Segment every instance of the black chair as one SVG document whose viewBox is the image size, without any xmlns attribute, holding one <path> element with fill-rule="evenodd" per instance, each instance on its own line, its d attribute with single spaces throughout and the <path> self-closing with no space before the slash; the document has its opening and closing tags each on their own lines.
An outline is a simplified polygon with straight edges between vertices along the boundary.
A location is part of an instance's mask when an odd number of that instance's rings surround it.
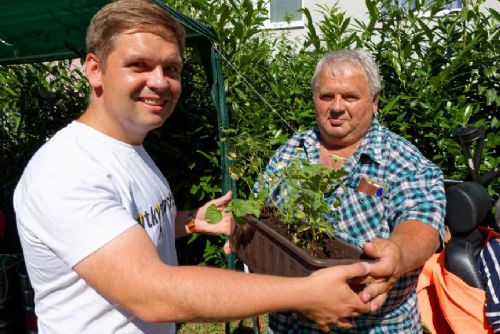
<svg viewBox="0 0 500 334">
<path fill-rule="evenodd" d="M 484 186 L 476 182 L 464 182 L 460 184 L 451 186 L 446 189 L 447 204 L 446 211 L 446 224 L 449 228 L 451 234 L 451 238 L 446 245 L 444 252 L 444 256 L 445 268 L 450 272 L 461 278 L 464 282 L 473 287 L 480 288 L 484 288 L 482 283 L 481 276 L 478 270 L 476 259 L 484 245 L 485 237 L 482 232 L 477 227 L 483 225 L 492 207 L 491 201 L 487 191 Z"/>
</svg>

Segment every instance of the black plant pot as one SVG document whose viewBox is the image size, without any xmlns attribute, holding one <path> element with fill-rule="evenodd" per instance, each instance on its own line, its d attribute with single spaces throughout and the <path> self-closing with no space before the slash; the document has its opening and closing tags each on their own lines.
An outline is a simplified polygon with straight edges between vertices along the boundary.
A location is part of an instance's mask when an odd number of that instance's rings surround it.
<svg viewBox="0 0 500 334">
<path fill-rule="evenodd" d="M 291 277 L 299 277 L 306 276 L 319 269 L 336 265 L 350 264 L 361 261 L 362 257 L 362 251 L 355 247 L 337 238 L 333 240 L 338 246 L 342 258 L 330 259 L 319 259 L 310 255 L 283 236 L 264 223 L 252 217 L 245 217 L 245 223 L 241 225 L 237 225 L 235 230 L 231 237 L 231 241 L 232 247 L 239 259 L 248 266 L 251 272 L 257 273 Z"/>
</svg>

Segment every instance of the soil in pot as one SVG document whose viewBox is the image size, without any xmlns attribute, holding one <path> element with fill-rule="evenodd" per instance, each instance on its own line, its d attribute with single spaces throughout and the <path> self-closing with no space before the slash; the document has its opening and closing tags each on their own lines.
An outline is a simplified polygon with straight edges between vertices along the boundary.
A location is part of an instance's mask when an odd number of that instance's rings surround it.
<svg viewBox="0 0 500 334">
<path fill-rule="evenodd" d="M 355 249 L 351 249 L 340 247 L 338 241 L 325 235 L 319 240 L 312 240 L 312 238 L 305 240 L 301 240 L 301 244 L 296 245 L 306 251 L 310 255 L 319 259 L 346 259 L 357 258 L 360 256 L 360 252 Z M 261 221 L 286 238 L 292 243 L 296 244 L 293 239 L 293 231 L 294 225 L 288 225 L 282 222 L 274 208 L 266 207 L 262 210 L 259 220 Z"/>
<path fill-rule="evenodd" d="M 362 251 L 338 238 L 327 238 L 316 246 L 308 248 L 316 250 L 316 255 L 312 255 L 292 242 L 285 225 L 278 220 L 275 215 L 264 212 L 260 219 L 249 216 L 244 218 L 245 223 L 237 226 L 231 237 L 231 244 L 234 251 L 240 260 L 247 265 L 251 272 L 292 277 L 307 276 L 312 272 L 322 268 L 336 265 L 349 264 L 361 261 L 362 257 Z M 277 231 L 275 227 L 282 232 Z"/>
</svg>

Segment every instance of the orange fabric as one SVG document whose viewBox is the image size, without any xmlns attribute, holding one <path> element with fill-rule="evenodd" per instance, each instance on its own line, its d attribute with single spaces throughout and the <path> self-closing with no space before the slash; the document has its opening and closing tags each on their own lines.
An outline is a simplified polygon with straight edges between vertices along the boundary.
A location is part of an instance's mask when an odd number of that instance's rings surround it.
<svg viewBox="0 0 500 334">
<path fill-rule="evenodd" d="M 436 266 L 438 266 L 437 261 L 439 254 L 434 254 L 425 264 L 419 278 L 417 286 L 417 294 L 423 325 L 428 329 L 431 334 L 453 334 L 439 306 L 439 301 L 434 284 L 433 271 Z"/>
<path fill-rule="evenodd" d="M 444 254 L 436 254 L 427 261 L 420 276 L 417 288 L 417 294 L 424 324 L 433 334 L 445 334 L 450 333 L 450 327 L 452 332 L 459 334 L 463 333 L 486 334 L 493 333 L 490 327 L 485 320 L 484 308 L 485 300 L 485 292 L 480 289 L 471 287 L 467 285 L 458 277 L 444 269 Z"/>
</svg>

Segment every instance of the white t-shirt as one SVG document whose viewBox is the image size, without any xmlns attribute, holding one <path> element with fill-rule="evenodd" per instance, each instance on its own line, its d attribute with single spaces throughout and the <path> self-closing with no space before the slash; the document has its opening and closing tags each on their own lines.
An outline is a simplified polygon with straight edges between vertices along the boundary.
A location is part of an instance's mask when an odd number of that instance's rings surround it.
<svg viewBox="0 0 500 334">
<path fill-rule="evenodd" d="M 35 305 L 38 318 L 39 333 L 175 333 L 175 323 L 146 324 L 126 310 L 111 303 L 87 284 L 71 267 L 136 224 L 142 225 L 156 246 L 163 261 L 171 265 L 177 265 L 174 224 L 176 212 L 174 199 L 167 181 L 142 146 L 132 146 L 114 139 L 86 125 L 75 121 L 60 131 L 35 154 L 26 168 L 14 194 L 14 203 L 19 234 L 29 275 L 35 292 Z"/>
</svg>

